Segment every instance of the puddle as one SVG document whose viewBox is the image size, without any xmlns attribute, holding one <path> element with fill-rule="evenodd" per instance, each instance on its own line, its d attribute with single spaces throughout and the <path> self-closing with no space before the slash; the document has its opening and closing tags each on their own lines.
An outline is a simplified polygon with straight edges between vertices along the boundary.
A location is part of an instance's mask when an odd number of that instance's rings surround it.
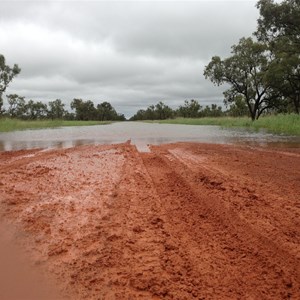
<svg viewBox="0 0 300 300">
<path fill-rule="evenodd" d="M 224 129 L 218 126 L 202 126 L 184 125 L 162 124 L 153 124 L 137 122 L 121 122 L 103 126 L 66 127 L 51 129 L 29 130 L 4 133 L 0 133 L 0 151 L 5 151 L 25 149 L 40 148 L 46 149 L 53 148 L 67 148 L 81 145 L 94 144 L 108 144 L 123 143 L 130 139 L 132 144 L 136 145 L 137 149 L 142 152 L 150 152 L 148 145 L 155 145 L 176 142 L 197 142 L 208 143 L 231 144 L 240 144 L 252 146 L 275 147 L 300 147 L 300 137 L 292 136 L 270 134 L 263 131 L 259 132 L 253 132 L 243 128 L 239 129 L 234 128 Z"/>
</svg>

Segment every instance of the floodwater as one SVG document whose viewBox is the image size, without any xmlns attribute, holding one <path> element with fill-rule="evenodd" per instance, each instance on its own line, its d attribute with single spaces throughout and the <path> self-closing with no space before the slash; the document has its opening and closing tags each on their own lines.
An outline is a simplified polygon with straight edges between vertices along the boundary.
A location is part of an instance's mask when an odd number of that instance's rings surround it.
<svg viewBox="0 0 300 300">
<path fill-rule="evenodd" d="M 264 131 L 257 132 L 248 130 L 243 128 L 234 128 L 227 129 L 216 126 L 182 125 L 146 123 L 138 122 L 120 122 L 107 125 L 86 126 L 78 127 L 66 127 L 51 129 L 40 129 L 0 133 L 0 151 L 5 151 L 36 148 L 66 148 L 80 145 L 91 144 L 104 144 L 121 143 L 130 140 L 132 144 L 135 144 L 140 151 L 148 151 L 148 145 L 153 144 L 155 145 L 176 142 L 197 142 L 208 143 L 231 144 L 242 144 L 255 146 L 293 147 L 300 147 L 300 137 L 283 135 L 276 135 L 268 133 Z"/>
</svg>

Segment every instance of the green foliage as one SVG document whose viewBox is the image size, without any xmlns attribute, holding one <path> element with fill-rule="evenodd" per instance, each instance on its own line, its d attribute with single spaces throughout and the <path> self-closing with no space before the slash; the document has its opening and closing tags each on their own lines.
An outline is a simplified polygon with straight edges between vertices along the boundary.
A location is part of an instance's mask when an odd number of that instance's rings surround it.
<svg viewBox="0 0 300 300">
<path fill-rule="evenodd" d="M 13 78 L 19 74 L 21 70 L 16 63 L 12 68 L 7 65 L 6 66 L 5 58 L 1 53 L 0 56 L 0 116 L 4 113 L 3 104 L 3 100 L 2 96 L 9 84 L 13 79 Z"/>
<path fill-rule="evenodd" d="M 64 108 L 65 106 L 65 104 L 59 99 L 54 100 L 56 101 L 51 101 L 48 103 L 49 107 L 48 111 L 47 116 L 53 120 L 54 119 L 63 119 L 64 116 L 66 112 Z"/>
<path fill-rule="evenodd" d="M 146 110 L 141 109 L 130 119 L 131 121 L 140 120 L 160 120 L 171 119 L 177 117 L 189 118 L 206 117 L 219 117 L 223 115 L 222 107 L 215 104 L 211 104 L 211 106 L 207 106 L 203 109 L 197 100 L 191 99 L 193 100 L 185 100 L 183 105 L 180 105 L 178 109 L 173 110 L 162 102 L 157 103 L 159 104 L 149 106 Z"/>
<path fill-rule="evenodd" d="M 74 126 L 82 126 L 103 125 L 111 123 L 107 121 L 106 122 L 94 121 L 77 121 L 55 120 L 24 120 L 5 118 L 0 118 L 0 132 L 6 132 L 20 130 L 32 129 L 51 128 L 59 127 Z"/>
<path fill-rule="evenodd" d="M 237 95 L 233 100 L 227 112 L 228 115 L 234 117 L 238 117 L 247 116 L 249 115 L 249 111 L 245 100 L 243 96 L 241 95 Z"/>
<path fill-rule="evenodd" d="M 25 114 L 20 118 L 24 118 L 32 120 L 43 119 L 47 117 L 48 110 L 47 109 L 47 104 L 45 104 L 40 101 L 34 102 L 33 100 L 29 100 L 27 104 L 25 106 Z"/>
<path fill-rule="evenodd" d="M 300 45 L 300 38 L 299 34 L 300 30 L 300 4 L 299 0 L 285 0 L 278 3 L 273 0 L 259 0 L 257 6 L 260 12 L 260 16 L 258 20 L 258 29 L 256 33 L 259 39 L 267 42 L 271 42 L 279 38 L 284 36 L 289 38 L 293 43 Z"/>
<path fill-rule="evenodd" d="M 216 104 L 211 104 L 211 106 L 207 106 L 201 111 L 200 112 L 200 117 L 221 117 L 223 115 L 222 108 L 221 106 L 217 106 Z"/>
<path fill-rule="evenodd" d="M 257 5 L 260 11 L 260 17 L 258 21 L 258 28 L 255 34 L 258 38 L 260 40 L 267 44 L 270 50 L 273 54 L 275 58 L 270 66 L 270 70 L 268 74 L 268 79 L 273 85 L 274 90 L 278 91 L 286 101 L 286 105 L 292 104 L 295 112 L 299 114 L 300 110 L 300 25 L 300 1 L 296 0 L 287 0 L 277 3 L 272 0 L 260 0 Z"/>
<path fill-rule="evenodd" d="M 9 103 L 8 113 L 10 117 L 15 118 L 22 118 L 26 112 L 26 106 L 25 97 L 18 96 L 17 94 L 9 94 L 11 95 L 7 95 L 8 105 Z"/>
<path fill-rule="evenodd" d="M 8 106 L 9 105 L 7 112 L 3 114 L 5 117 L 16 118 L 26 120 L 35 120 L 48 119 L 55 120 L 62 119 L 71 121 L 75 120 L 80 121 L 125 121 L 126 119 L 123 114 L 118 114 L 109 102 L 104 102 L 95 107 L 93 102 L 89 100 L 85 101 L 81 99 L 74 99 L 71 103 L 71 107 L 76 113 L 65 111 L 65 105 L 59 98 L 54 101 L 51 101 L 47 104 L 40 101 L 36 101 L 30 100 L 26 103 L 25 97 L 22 97 L 16 94 L 7 95 Z"/>
<path fill-rule="evenodd" d="M 240 101 L 240 96 L 244 99 L 250 115 L 253 120 L 257 119 L 266 112 L 290 112 L 292 108 L 298 115 L 300 111 L 300 0 L 286 0 L 279 2 L 272 0 L 260 0 L 257 5 L 260 15 L 258 22 L 258 27 L 255 35 L 259 41 L 255 41 L 251 38 L 242 38 L 238 44 L 232 46 L 232 54 L 229 58 L 222 59 L 218 56 L 214 56 L 204 70 L 204 76 L 212 81 L 214 84 L 219 85 L 226 83 L 230 85 L 230 88 L 224 92 L 224 101 L 226 105 L 230 105 L 230 110 L 235 116 L 242 107 L 235 101 Z"/>
<path fill-rule="evenodd" d="M 174 116 L 174 111 L 167 105 L 160 101 L 160 102 L 155 105 L 156 106 L 152 105 L 150 106 L 145 110 L 138 110 L 138 111 L 130 120 L 134 121 L 137 120 L 161 120 L 171 118 L 175 117 Z"/>
<path fill-rule="evenodd" d="M 71 109 L 75 110 L 75 115 L 76 120 L 96 120 L 96 118 L 97 112 L 93 102 L 89 100 L 85 101 L 81 99 L 73 99 L 73 100 L 71 103 Z"/>
<path fill-rule="evenodd" d="M 102 103 L 97 105 L 97 119 L 101 121 L 110 120 L 116 120 L 118 117 L 118 115 L 116 111 L 109 102 L 102 102 Z"/>
<path fill-rule="evenodd" d="M 95 120 L 104 121 L 108 120 L 113 121 L 119 120 L 117 121 L 122 121 L 126 120 L 125 116 L 122 114 L 118 114 L 116 111 L 109 102 L 101 102 L 103 103 L 97 105 L 97 108 L 95 107 L 93 102 L 89 100 L 85 101 L 81 99 L 74 99 L 71 103 L 71 108 L 76 111 L 75 112 L 74 118 L 77 120 Z"/>
<path fill-rule="evenodd" d="M 0 94 L 4 93 L 9 84 L 13 79 L 13 78 L 19 74 L 21 70 L 18 66 L 16 63 L 12 68 L 7 65 L 6 66 L 5 58 L 1 53 L 0 56 Z"/>
<path fill-rule="evenodd" d="M 18 96 L 17 94 L 10 94 L 12 95 L 7 95 L 7 96 L 9 107 L 7 111 L 6 115 L 12 118 L 27 119 L 33 120 L 40 119 L 45 119 L 47 116 L 47 104 L 45 104 L 40 101 L 35 102 L 32 100 L 30 100 L 26 103 L 25 97 Z"/>
<path fill-rule="evenodd" d="M 200 111 L 202 108 L 198 101 L 193 99 L 191 100 L 186 100 L 184 101 L 184 105 L 179 106 L 178 110 L 176 112 L 177 116 L 187 118 L 195 118 L 200 116 Z"/>
<path fill-rule="evenodd" d="M 225 99 L 224 101 L 226 105 L 234 103 L 238 95 L 244 98 L 251 116 L 252 120 L 258 119 L 265 110 L 274 106 L 279 95 L 273 92 L 272 87 L 266 79 L 266 75 L 272 56 L 265 45 L 261 43 L 253 41 L 251 38 L 242 38 L 238 44 L 232 46 L 232 56 L 223 60 L 219 57 L 215 56 L 204 70 L 204 74 L 205 78 L 209 78 L 214 84 L 219 85 L 226 83 L 230 85 L 230 88 L 224 92 Z"/>
</svg>

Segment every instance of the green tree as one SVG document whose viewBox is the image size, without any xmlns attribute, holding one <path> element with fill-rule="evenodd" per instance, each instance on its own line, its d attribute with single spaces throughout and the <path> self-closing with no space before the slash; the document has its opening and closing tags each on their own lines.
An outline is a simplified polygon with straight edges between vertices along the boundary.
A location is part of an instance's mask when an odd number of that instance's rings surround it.
<svg viewBox="0 0 300 300">
<path fill-rule="evenodd" d="M 25 113 L 23 114 L 23 118 L 28 118 L 32 120 L 41 119 L 43 119 L 47 117 L 47 104 L 43 103 L 40 101 L 34 102 L 36 101 L 30 100 L 29 100 L 27 104 L 25 106 Z"/>
<path fill-rule="evenodd" d="M 71 109 L 74 109 L 75 111 L 75 116 L 76 120 L 96 120 L 97 112 L 96 108 L 94 107 L 94 103 L 91 101 L 90 100 L 84 101 L 81 99 L 73 99 L 73 101 L 71 103 Z"/>
<path fill-rule="evenodd" d="M 232 46 L 232 56 L 223 60 L 218 56 L 213 57 L 210 63 L 205 67 L 204 74 L 205 78 L 209 78 L 214 84 L 219 85 L 226 83 L 230 85 L 230 88 L 224 92 L 225 99 L 224 101 L 226 105 L 235 101 L 237 95 L 243 96 L 246 102 L 252 120 L 258 119 L 261 114 L 266 110 L 275 106 L 279 95 L 274 93 L 272 86 L 268 81 L 266 76 L 272 57 L 267 48 L 263 43 L 253 41 L 252 38 L 242 38 L 237 45 Z"/>
<path fill-rule="evenodd" d="M 11 81 L 13 80 L 13 78 L 19 74 L 21 70 L 16 63 L 12 68 L 7 65 L 6 66 L 5 58 L 1 53 L 0 55 L 0 115 L 4 112 L 3 107 L 3 97 L 2 99 L 3 94 Z"/>
<path fill-rule="evenodd" d="M 202 108 L 198 101 L 193 99 L 191 100 L 186 100 L 184 101 L 184 105 L 179 106 L 178 111 L 177 109 L 178 116 L 180 116 L 186 118 L 195 118 L 199 117 L 200 111 Z"/>
<path fill-rule="evenodd" d="M 146 110 L 144 113 L 144 119 L 149 120 L 153 120 L 158 119 L 157 113 L 156 109 L 154 105 L 150 105 Z"/>
<path fill-rule="evenodd" d="M 299 0 L 285 0 L 280 2 L 276 2 L 273 0 L 260 0 L 257 4 L 260 14 L 258 21 L 258 29 L 256 35 L 259 39 L 269 43 L 269 42 L 273 42 L 277 39 L 283 37 L 288 37 L 293 44 L 300 46 L 300 4 Z M 293 45 L 289 43 L 288 47 Z"/>
<path fill-rule="evenodd" d="M 22 97 L 16 94 L 11 94 L 6 96 L 8 101 L 9 106 L 8 111 L 7 110 L 9 116 L 13 118 L 21 118 L 25 115 L 26 109 L 26 104 L 25 97 Z"/>
<path fill-rule="evenodd" d="M 133 115 L 130 119 L 130 121 L 145 120 L 146 120 L 146 110 L 141 109 L 137 111 L 136 114 Z"/>
<path fill-rule="evenodd" d="M 64 110 L 65 104 L 61 102 L 63 101 L 59 99 L 54 100 L 56 101 L 50 101 L 48 105 L 49 105 L 48 113 L 48 117 L 52 119 L 61 119 L 64 117 L 65 113 L 65 108 Z"/>
<path fill-rule="evenodd" d="M 218 117 L 222 116 L 223 112 L 222 111 L 222 107 L 215 104 L 211 104 L 211 106 L 207 106 L 200 112 L 200 116 L 203 117 Z"/>
<path fill-rule="evenodd" d="M 116 119 L 116 121 L 126 121 L 126 118 L 124 114 L 118 113 Z"/>
<path fill-rule="evenodd" d="M 136 114 L 129 119 L 133 121 L 138 120 L 160 120 L 164 119 L 173 118 L 174 116 L 174 112 L 170 107 L 166 105 L 162 102 L 158 102 L 155 106 L 153 105 L 149 106 L 146 110 L 140 109 L 142 110 L 138 110 Z"/>
<path fill-rule="evenodd" d="M 67 120 L 75 120 L 76 118 L 74 113 L 72 112 L 65 111 L 64 115 L 64 119 Z"/>
<path fill-rule="evenodd" d="M 109 102 L 102 102 L 102 103 L 97 105 L 97 119 L 101 121 L 110 120 L 116 120 L 118 119 L 118 115 L 116 111 Z"/>
<path fill-rule="evenodd" d="M 299 114 L 300 110 L 300 25 L 300 0 L 287 0 L 277 3 L 272 0 L 260 0 L 257 5 L 260 12 L 260 16 L 258 20 L 258 27 L 255 34 L 261 42 L 262 41 L 268 45 L 270 51 L 274 54 L 275 58 L 270 66 L 270 71 L 268 74 L 268 80 L 273 84 L 274 90 L 281 93 L 286 101 L 285 105 L 288 107 L 290 103 L 293 105 L 295 112 Z"/>
<path fill-rule="evenodd" d="M 168 106 L 162 102 L 161 101 L 155 105 L 155 109 L 157 117 L 157 119 L 161 120 L 165 119 L 172 118 L 174 114 L 173 110 Z"/>
</svg>

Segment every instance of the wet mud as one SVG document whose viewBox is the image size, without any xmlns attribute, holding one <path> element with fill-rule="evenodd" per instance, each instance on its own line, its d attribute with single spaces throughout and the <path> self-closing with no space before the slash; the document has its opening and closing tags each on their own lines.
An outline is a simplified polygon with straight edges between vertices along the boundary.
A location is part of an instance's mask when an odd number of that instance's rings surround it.
<svg viewBox="0 0 300 300">
<path fill-rule="evenodd" d="M 25 299 L 47 299 L 40 294 L 57 299 L 300 299 L 300 149 L 267 149 L 238 146 L 188 143 L 180 143 L 150 147 L 151 152 L 141 153 L 132 145 L 127 143 L 115 145 L 74 147 L 69 149 L 47 150 L 25 150 L 0 153 L 0 212 L 1 216 L 0 245 L 0 278 L 6 278 L 7 283 L 0 284 L 0 299 L 17 299 L 16 290 Z M 33 275 L 29 277 L 28 268 Z M 37 278 L 43 282 L 38 284 Z"/>
</svg>

